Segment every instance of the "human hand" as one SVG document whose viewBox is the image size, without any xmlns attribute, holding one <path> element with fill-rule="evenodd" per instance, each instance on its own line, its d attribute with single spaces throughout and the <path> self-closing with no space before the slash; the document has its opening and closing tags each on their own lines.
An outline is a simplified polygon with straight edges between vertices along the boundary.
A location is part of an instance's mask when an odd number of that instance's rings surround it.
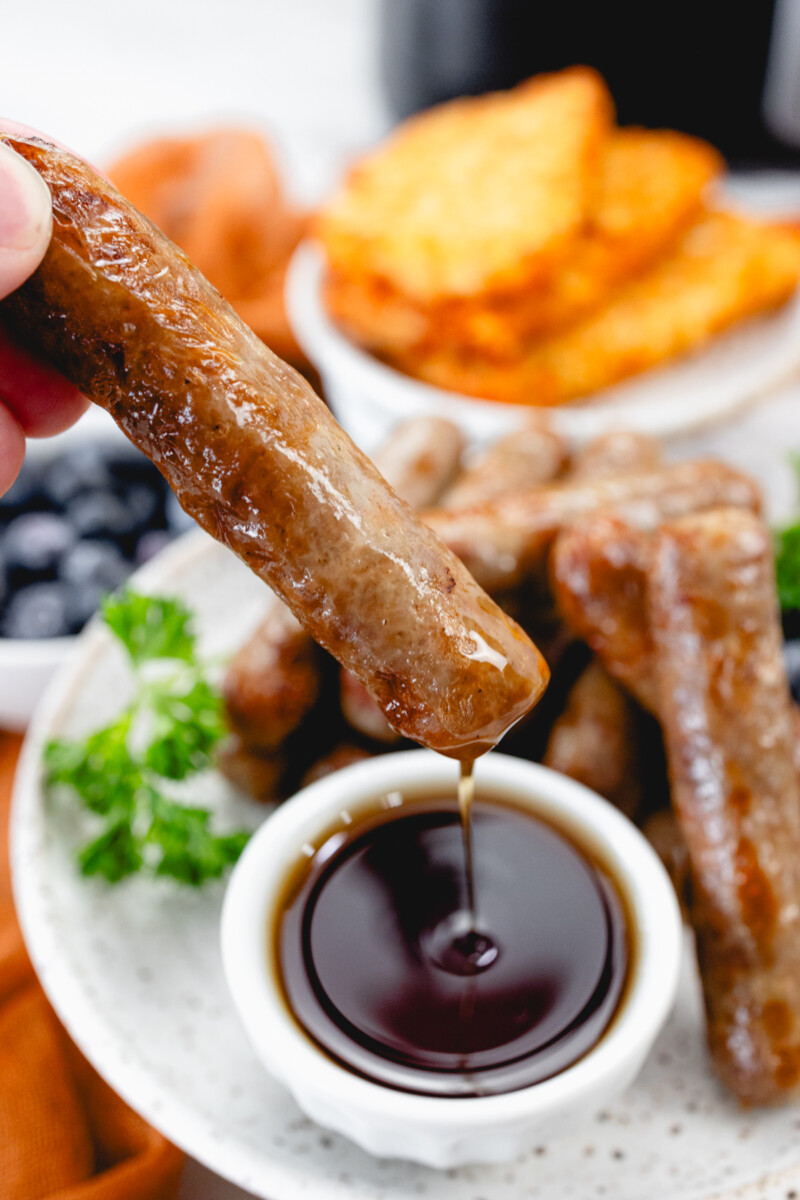
<svg viewBox="0 0 800 1200">
<path fill-rule="evenodd" d="M 20 346 L 0 322 L 0 495 L 10 486 L 19 471 L 24 455 L 26 436 L 40 437 L 57 433 L 73 423 L 86 407 L 86 401 L 74 387 L 48 365 L 37 360 Z M 0 300 L 19 287 L 38 266 L 45 254 L 50 238 L 52 219 L 50 195 L 47 186 L 35 170 L 5 144 L 0 143 Z M 11 122 L 0 120 L 0 131 L 24 133 L 35 132 Z"/>
</svg>

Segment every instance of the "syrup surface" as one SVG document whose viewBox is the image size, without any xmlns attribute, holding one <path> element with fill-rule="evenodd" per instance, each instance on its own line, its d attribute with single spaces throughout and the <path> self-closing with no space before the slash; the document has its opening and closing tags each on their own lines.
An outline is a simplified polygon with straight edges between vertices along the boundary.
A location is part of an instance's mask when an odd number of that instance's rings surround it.
<svg viewBox="0 0 800 1200">
<path fill-rule="evenodd" d="M 288 1005 L 303 1028 L 330 1056 L 357 1073 L 396 1088 L 426 1094 L 466 1097 L 512 1091 L 552 1076 L 578 1059 L 597 1042 L 615 1013 L 628 972 L 629 938 L 625 909 L 612 879 L 560 831 L 513 805 L 481 798 L 472 802 L 467 843 L 457 801 L 434 797 L 377 813 L 328 838 L 287 893 L 276 934 L 277 964 Z M 465 848 L 471 861 L 472 889 L 465 866 Z"/>
</svg>

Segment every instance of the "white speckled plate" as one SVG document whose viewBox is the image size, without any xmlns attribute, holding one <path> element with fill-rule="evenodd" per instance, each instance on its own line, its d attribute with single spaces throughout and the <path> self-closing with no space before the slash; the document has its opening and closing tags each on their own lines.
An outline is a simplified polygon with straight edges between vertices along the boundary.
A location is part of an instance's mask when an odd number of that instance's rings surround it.
<svg viewBox="0 0 800 1200">
<path fill-rule="evenodd" d="M 607 1111 L 536 1146 L 508 1166 L 436 1172 L 398 1162 L 374 1160 L 344 1140 L 313 1125 L 301 1115 L 287 1094 L 265 1074 L 250 1050 L 225 989 L 217 940 L 223 884 L 194 893 L 164 881 L 134 880 L 113 888 L 78 878 L 69 849 L 77 832 L 42 800 L 38 762 L 43 741 L 54 734 L 77 734 L 103 723 L 122 698 L 126 678 L 122 656 L 102 629 L 86 633 L 74 661 L 56 682 L 36 718 L 25 748 L 14 799 L 12 838 L 15 892 L 28 946 L 45 989 L 71 1034 L 104 1076 L 142 1114 L 189 1153 L 226 1178 L 269 1200 L 406 1200 L 430 1194 L 440 1200 L 560 1200 L 608 1197 L 617 1200 L 789 1200 L 800 1195 L 800 1108 L 743 1114 L 719 1089 L 706 1064 L 697 982 L 689 946 L 676 1010 L 637 1083 Z M 204 648 L 214 654 L 240 641 L 263 605 L 263 586 L 222 549 L 201 535 L 191 535 L 140 572 L 140 586 L 182 594 L 197 610 Z M 754 429 L 755 413 L 727 436 L 731 457 L 747 457 L 749 445 L 772 446 L 765 473 L 792 447 L 789 430 L 800 396 L 787 394 Z M 203 789 L 202 800 L 218 807 L 226 819 L 258 821 L 263 810 L 235 798 L 214 776 Z M 800 445 L 800 422 L 794 417 L 794 446 Z"/>
</svg>

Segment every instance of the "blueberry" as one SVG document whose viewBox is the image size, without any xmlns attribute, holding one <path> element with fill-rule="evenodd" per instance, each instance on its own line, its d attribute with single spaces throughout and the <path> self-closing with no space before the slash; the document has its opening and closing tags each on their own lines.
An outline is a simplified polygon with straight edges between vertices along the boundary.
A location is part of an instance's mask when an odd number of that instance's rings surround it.
<svg viewBox="0 0 800 1200">
<path fill-rule="evenodd" d="M 130 572 L 131 568 L 117 548 L 109 542 L 85 540 L 76 544 L 61 564 L 60 579 L 68 589 L 69 615 L 72 629 L 79 630 L 97 609 L 103 596 L 119 587 Z"/>
<path fill-rule="evenodd" d="M 62 581 L 71 587 L 81 587 L 91 585 L 110 592 L 120 585 L 130 572 L 130 568 L 120 552 L 114 545 L 106 541 L 86 539 L 77 543 L 62 560 L 59 576 Z"/>
<path fill-rule="evenodd" d="M 120 541 L 131 533 L 134 523 L 130 514 L 122 500 L 109 492 L 101 491 L 89 491 L 75 497 L 69 504 L 65 515 L 78 536 L 82 538 L 96 538 Z"/>
<path fill-rule="evenodd" d="M 53 578 L 57 572 L 60 562 L 75 542 L 75 535 L 67 522 L 56 514 L 33 512 L 17 517 L 8 525 L 2 539 L 2 550 L 9 582 L 14 587 Z"/>
<path fill-rule="evenodd" d="M 196 523 L 193 518 L 186 513 L 180 505 L 174 493 L 170 492 L 167 497 L 166 504 L 166 515 L 168 527 L 177 534 L 196 528 Z"/>
<path fill-rule="evenodd" d="M 113 479 L 102 444 L 98 442 L 84 442 L 70 449 L 51 462 L 44 476 L 44 489 L 49 501 L 58 508 L 65 508 L 76 497 L 88 491 L 108 490 L 112 487 Z"/>
<path fill-rule="evenodd" d="M 11 488 L 0 499 L 0 522 L 9 520 L 24 511 L 45 508 L 47 504 L 43 489 L 43 480 L 41 467 L 27 458 Z"/>
<path fill-rule="evenodd" d="M 143 534 L 136 545 L 135 558 L 137 565 L 141 565 L 149 561 L 167 545 L 173 540 L 173 534 L 168 530 L 151 530 Z"/>
<path fill-rule="evenodd" d="M 63 584 L 56 582 L 34 584 L 20 590 L 12 597 L 5 613 L 0 631 L 6 638 L 26 639 L 45 638 L 67 635 L 70 630 L 67 593 Z"/>
<path fill-rule="evenodd" d="M 132 526 L 131 533 L 140 534 L 156 526 L 163 526 L 164 518 L 163 498 L 151 483 L 140 482 L 127 487 L 120 497 L 129 514 Z"/>
<path fill-rule="evenodd" d="M 789 683 L 793 697 L 800 704 L 800 638 L 784 642 L 784 657 Z"/>
</svg>

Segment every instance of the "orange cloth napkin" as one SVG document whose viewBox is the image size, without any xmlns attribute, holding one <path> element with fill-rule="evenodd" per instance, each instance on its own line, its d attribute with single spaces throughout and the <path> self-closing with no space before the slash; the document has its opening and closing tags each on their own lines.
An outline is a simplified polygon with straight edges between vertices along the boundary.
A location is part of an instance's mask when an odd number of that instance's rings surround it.
<svg viewBox="0 0 800 1200">
<path fill-rule="evenodd" d="M 64 1032 L 38 984 L 24 947 L 13 907 L 8 864 L 8 814 L 12 781 L 21 738 L 0 732 L 0 1195 L 3 1200 L 171 1200 L 177 1191 L 184 1157 L 117 1097 L 85 1061 Z"/>
</svg>

